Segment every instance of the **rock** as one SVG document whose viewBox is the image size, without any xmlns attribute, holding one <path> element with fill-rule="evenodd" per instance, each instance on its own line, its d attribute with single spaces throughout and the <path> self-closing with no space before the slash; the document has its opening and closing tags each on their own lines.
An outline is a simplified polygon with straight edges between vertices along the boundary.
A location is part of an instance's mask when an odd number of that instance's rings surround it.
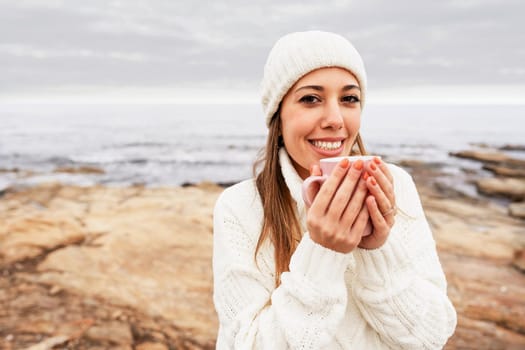
<svg viewBox="0 0 525 350">
<path fill-rule="evenodd" d="M 410 159 L 403 159 L 399 161 L 396 164 L 402 167 L 407 167 L 411 168 L 424 166 L 425 164 L 426 163 L 420 160 Z"/>
<path fill-rule="evenodd" d="M 55 295 L 61 292 L 62 290 L 63 289 L 59 286 L 56 285 L 54 286 L 49 290 L 49 294 L 51 295 Z"/>
<path fill-rule="evenodd" d="M 517 250 L 514 255 L 514 259 L 513 260 L 512 265 L 522 272 L 525 273 L 525 250 L 523 249 L 519 250 Z"/>
<path fill-rule="evenodd" d="M 47 305 L 45 305 L 38 299 L 38 295 L 34 294 L 28 298 L 32 299 L 31 306 L 33 308 L 31 315 L 25 315 L 23 323 L 16 325 L 16 332 L 24 334 L 45 334 L 46 336 L 51 334 L 60 335 L 64 335 L 71 339 L 78 338 L 94 324 L 93 320 L 89 319 L 83 319 L 69 322 L 67 319 L 59 322 L 54 322 L 50 316 L 54 314 L 49 311 L 53 309 L 54 313 L 60 305 L 60 298 L 54 299 L 52 308 Z M 33 310 L 40 307 L 44 313 L 48 313 L 47 317 L 33 317 L 36 312 Z M 24 312 L 30 308 L 15 307 L 18 311 Z"/>
<path fill-rule="evenodd" d="M 422 197 L 424 208 L 436 241 L 441 263 L 447 277 L 449 297 L 455 306 L 458 314 L 458 325 L 455 333 L 444 349 L 484 349 L 489 348 L 508 349 L 525 347 L 525 275 L 512 266 L 516 260 L 515 250 L 525 248 L 525 229 L 521 221 L 506 216 L 505 210 L 497 205 L 479 203 L 473 206 L 466 201 L 426 197 Z"/>
<path fill-rule="evenodd" d="M 518 218 L 525 219 L 525 202 L 521 202 L 517 203 L 511 203 L 509 206 L 509 215 L 513 216 Z"/>
<path fill-rule="evenodd" d="M 217 321 L 212 299 L 212 270 L 211 265 L 212 243 L 212 217 L 214 202 L 223 189 L 208 184 L 200 187 L 172 188 L 115 188 L 93 187 L 66 198 L 63 188 L 57 195 L 61 200 L 54 199 L 49 202 L 49 210 L 59 211 L 63 208 L 76 207 L 69 202 L 89 202 L 89 210 L 82 213 L 83 230 L 93 238 L 83 244 L 68 245 L 50 253 L 37 267 L 38 274 L 31 277 L 34 282 L 57 285 L 64 289 L 97 299 L 110 300 L 115 305 L 137 310 L 151 316 L 174 320 L 183 333 L 193 334 L 196 343 L 205 344 L 215 339 L 217 330 Z M 94 237 L 93 232 L 106 232 Z"/>
<path fill-rule="evenodd" d="M 503 263 L 512 261 L 514 255 L 516 236 L 509 227 L 515 228 L 519 225 L 511 219 L 507 222 L 502 219 L 496 220 L 492 218 L 500 216 L 505 217 L 504 211 L 499 212 L 493 207 L 486 207 L 479 204 L 474 206 L 467 202 L 447 199 L 427 199 L 425 205 L 427 218 L 433 230 L 439 251 L 451 252 L 458 255 L 496 261 Z M 525 245 L 525 236 L 523 241 Z"/>
<path fill-rule="evenodd" d="M 487 178 L 483 179 L 476 180 L 476 186 L 479 192 L 489 195 L 494 195 L 503 196 L 509 198 L 513 200 L 521 200 L 525 199 L 525 180 L 521 179 L 516 179 L 512 178 L 508 179 L 504 178 Z"/>
<path fill-rule="evenodd" d="M 21 325 L 17 326 L 16 332 L 20 332 L 36 334 L 47 334 L 45 335 L 54 334 L 57 332 L 57 326 L 48 321 L 44 320 L 31 320 Z M 18 306 L 14 307 L 19 310 L 25 310 L 17 305 Z M 64 335 L 66 334 L 61 334 Z"/>
<path fill-rule="evenodd" d="M 479 148 L 494 148 L 493 146 L 487 143 L 483 142 L 474 142 L 472 143 L 468 143 L 472 146 Z"/>
<path fill-rule="evenodd" d="M 525 169 L 512 168 L 501 166 L 491 164 L 487 164 L 483 166 L 483 169 L 488 170 L 496 174 L 497 175 L 509 177 L 525 177 Z"/>
<path fill-rule="evenodd" d="M 448 154 L 456 157 L 461 158 L 476 160 L 484 162 L 497 163 L 501 163 L 508 159 L 509 157 L 503 153 L 499 152 L 491 151 L 483 151 L 467 150 L 457 152 L 452 152 Z"/>
<path fill-rule="evenodd" d="M 469 318 L 458 314 L 458 324 L 454 336 L 449 340 L 444 349 L 449 350 L 454 350 L 458 349 L 465 350 L 495 349 L 508 350 L 522 350 L 525 345 L 525 336 L 515 332 L 510 331 L 503 327 L 491 323 Z"/>
<path fill-rule="evenodd" d="M 107 323 L 91 326 L 86 332 L 86 337 L 97 342 L 105 344 L 114 345 L 131 345 L 133 342 L 133 337 L 129 325 L 124 323 L 116 322 L 107 322 Z"/>
<path fill-rule="evenodd" d="M 93 167 L 83 166 L 75 168 L 71 167 L 59 167 L 54 170 L 55 173 L 60 173 L 79 174 L 103 174 L 106 172 L 105 171 L 99 168 Z"/>
<path fill-rule="evenodd" d="M 433 185 L 434 189 L 439 193 L 441 197 L 454 198 L 454 199 L 461 198 L 465 199 L 469 198 L 469 195 L 460 189 L 452 187 L 450 183 L 444 183 L 440 181 L 437 181 L 433 183 Z"/>
<path fill-rule="evenodd" d="M 505 154 L 500 152 L 490 151 L 468 150 L 457 152 L 450 152 L 449 154 L 456 157 L 468 159 L 477 160 L 482 162 L 491 163 L 506 164 L 508 165 L 517 166 L 521 168 L 525 168 L 525 160 L 511 157 Z"/>
<path fill-rule="evenodd" d="M 0 168 L 0 173 L 11 173 L 9 172 L 17 173 L 21 170 L 17 168 Z"/>
<path fill-rule="evenodd" d="M 500 150 L 517 151 L 525 151 L 525 145 L 513 144 L 509 144 L 499 147 Z"/>
<path fill-rule="evenodd" d="M 223 188 L 223 187 L 215 183 L 204 181 L 200 183 L 195 185 L 195 187 L 205 191 L 214 192 L 222 192 Z"/>
<path fill-rule="evenodd" d="M 159 343 L 148 342 L 144 342 L 136 346 L 135 350 L 169 350 L 169 349 L 165 344 Z"/>
<path fill-rule="evenodd" d="M 28 350 L 49 350 L 68 341 L 69 337 L 61 335 L 57 336 L 55 336 L 47 339 L 39 343 L 29 347 L 25 349 Z"/>
<path fill-rule="evenodd" d="M 15 262 L 33 258 L 42 254 L 43 252 L 53 250 L 60 246 L 65 246 L 81 242 L 85 236 L 84 230 L 78 222 L 72 218 L 70 214 L 58 215 L 27 213 L 30 215 L 23 215 L 3 220 L 3 224 L 0 229 L 0 267 L 8 265 Z"/>
<path fill-rule="evenodd" d="M 17 230 L 7 230 L 0 226 L 0 253 L 4 252 L 4 244 L 27 232 L 33 232 L 32 240 L 20 241 L 19 249 L 28 249 L 36 243 L 41 253 L 37 259 L 23 259 L 8 264 L 0 275 L 0 329 L 6 330 L 0 344 L 18 349 L 52 336 L 62 334 L 73 337 L 66 346 L 72 348 L 81 344 L 87 348 L 144 349 L 186 348 L 191 349 L 214 349 L 218 323 L 212 301 L 212 220 L 213 206 L 222 189 L 210 184 L 181 188 L 147 188 L 138 186 L 126 188 L 51 186 L 45 185 L 15 193 L 9 192 L 0 200 L 0 222 L 7 223 Z M 525 276 L 523 269 L 523 250 L 525 246 L 525 229 L 522 221 L 508 216 L 505 208 L 480 201 L 475 203 L 464 198 L 441 197 L 432 187 L 419 187 L 423 205 L 434 235 L 441 263 L 447 277 L 449 295 L 458 312 L 458 328 L 444 349 L 516 349 L 525 346 Z M 73 232 L 80 232 L 84 238 L 78 241 L 66 239 Z M 33 207 L 34 202 L 42 203 L 40 209 Z M 13 336 L 9 342 L 3 339 L 9 334 Z"/>
<path fill-rule="evenodd" d="M 110 316 L 114 319 L 117 320 L 121 320 L 124 315 L 122 310 L 117 310 Z"/>
</svg>

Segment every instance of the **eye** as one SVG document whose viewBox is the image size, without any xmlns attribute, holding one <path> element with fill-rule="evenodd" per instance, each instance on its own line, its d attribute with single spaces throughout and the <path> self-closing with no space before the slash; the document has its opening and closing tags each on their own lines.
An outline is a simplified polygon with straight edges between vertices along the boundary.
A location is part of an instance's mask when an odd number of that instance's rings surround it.
<svg viewBox="0 0 525 350">
<path fill-rule="evenodd" d="M 360 100 L 357 96 L 353 95 L 348 95 L 350 96 L 345 96 L 342 98 L 342 102 L 356 103 L 360 101 Z"/>
<path fill-rule="evenodd" d="M 299 101 L 299 102 L 307 104 L 314 104 L 321 101 L 317 96 L 313 95 L 304 95 Z"/>
</svg>

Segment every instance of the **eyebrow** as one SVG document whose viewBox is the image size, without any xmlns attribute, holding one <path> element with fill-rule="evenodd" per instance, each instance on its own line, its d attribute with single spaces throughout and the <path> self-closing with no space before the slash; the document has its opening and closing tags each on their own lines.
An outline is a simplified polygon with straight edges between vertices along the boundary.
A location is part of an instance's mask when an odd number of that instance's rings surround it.
<svg viewBox="0 0 525 350">
<path fill-rule="evenodd" d="M 324 89 L 322 86 L 314 85 L 306 85 L 308 86 L 303 86 L 295 90 L 295 92 L 297 92 L 304 89 L 312 89 L 318 91 L 324 91 Z M 354 89 L 361 91 L 358 85 L 345 85 L 342 89 L 342 91 L 346 91 Z"/>
</svg>

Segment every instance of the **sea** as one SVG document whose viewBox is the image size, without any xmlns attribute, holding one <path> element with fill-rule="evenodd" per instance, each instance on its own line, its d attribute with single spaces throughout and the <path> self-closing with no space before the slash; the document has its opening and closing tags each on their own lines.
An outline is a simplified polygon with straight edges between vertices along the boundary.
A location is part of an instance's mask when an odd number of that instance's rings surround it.
<svg viewBox="0 0 525 350">
<path fill-rule="evenodd" d="M 212 105 L 162 104 L 0 104 L 0 190 L 10 187 L 30 186 L 46 182 L 56 182 L 85 186 L 100 184 L 110 186 L 126 186 L 136 184 L 148 186 L 170 186 L 207 181 L 226 184 L 236 182 L 252 177 L 252 166 L 265 141 L 267 131 L 260 106 L 256 104 Z M 363 112 L 361 123 L 361 133 L 369 153 L 381 155 L 388 161 L 418 160 L 439 165 L 453 182 L 469 169 L 477 171 L 482 167 L 480 163 L 451 156 L 449 152 L 482 147 L 498 147 L 510 144 L 525 144 L 525 105 L 368 105 Z M 56 172 L 60 168 L 74 168 L 92 167 L 104 170 L 101 174 Z M 525 158 L 524 151 L 507 151 L 512 157 Z M 472 191 L 467 183 L 461 190 Z"/>
</svg>

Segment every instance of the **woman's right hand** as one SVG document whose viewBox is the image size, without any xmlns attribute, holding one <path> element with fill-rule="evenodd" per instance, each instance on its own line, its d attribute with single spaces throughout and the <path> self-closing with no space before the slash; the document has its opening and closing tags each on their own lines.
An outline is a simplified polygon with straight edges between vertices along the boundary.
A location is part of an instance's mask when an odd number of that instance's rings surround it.
<svg viewBox="0 0 525 350">
<path fill-rule="evenodd" d="M 350 166 L 348 159 L 343 159 L 336 167 L 321 187 L 307 213 L 307 226 L 310 236 L 313 241 L 337 252 L 346 253 L 350 252 L 358 246 L 370 215 L 364 202 L 368 191 L 365 180 L 362 179 L 363 161 L 359 159 Z M 315 165 L 312 169 L 312 175 L 320 175 L 320 169 Z"/>
</svg>

